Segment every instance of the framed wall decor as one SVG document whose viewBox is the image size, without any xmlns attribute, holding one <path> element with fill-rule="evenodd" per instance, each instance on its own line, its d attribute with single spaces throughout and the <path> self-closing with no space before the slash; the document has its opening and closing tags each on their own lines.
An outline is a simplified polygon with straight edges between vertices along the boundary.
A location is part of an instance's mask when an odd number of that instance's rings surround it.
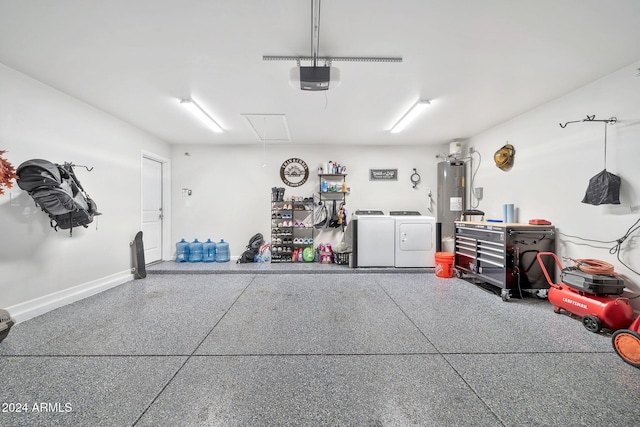
<svg viewBox="0 0 640 427">
<path fill-rule="evenodd" d="M 282 163 L 280 170 L 280 176 L 284 184 L 285 184 L 291 187 L 298 187 L 304 184 L 307 180 L 309 176 L 309 169 L 306 163 L 302 159 L 296 158 L 291 158 Z"/>
<path fill-rule="evenodd" d="M 370 169 L 369 176 L 369 181 L 397 181 L 398 177 L 397 173 L 398 169 Z"/>
</svg>

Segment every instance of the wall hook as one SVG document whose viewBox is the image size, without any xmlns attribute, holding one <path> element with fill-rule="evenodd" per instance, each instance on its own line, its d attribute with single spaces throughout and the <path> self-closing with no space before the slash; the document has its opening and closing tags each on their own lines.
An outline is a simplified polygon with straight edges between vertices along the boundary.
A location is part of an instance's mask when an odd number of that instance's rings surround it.
<svg viewBox="0 0 640 427">
<path fill-rule="evenodd" d="M 95 168 L 93 167 L 89 167 L 85 165 L 79 165 L 72 163 L 65 162 L 65 166 L 66 165 L 73 167 L 79 167 L 84 168 L 88 171 L 90 172 Z"/>
</svg>

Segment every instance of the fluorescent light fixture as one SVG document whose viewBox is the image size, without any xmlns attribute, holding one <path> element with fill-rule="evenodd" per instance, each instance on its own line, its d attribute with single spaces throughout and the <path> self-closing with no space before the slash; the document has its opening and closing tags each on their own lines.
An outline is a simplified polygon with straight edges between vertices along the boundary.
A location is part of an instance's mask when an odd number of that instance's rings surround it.
<svg viewBox="0 0 640 427">
<path fill-rule="evenodd" d="M 223 129 L 217 124 L 215 120 L 204 111 L 201 106 L 191 99 L 184 100 L 180 100 L 180 104 L 187 108 L 187 109 L 211 130 L 216 133 L 222 133 Z"/>
<path fill-rule="evenodd" d="M 401 118 L 390 130 L 391 133 L 396 133 L 400 132 L 413 120 L 429 105 L 430 105 L 430 101 L 426 100 L 421 100 L 419 99 Z"/>
</svg>

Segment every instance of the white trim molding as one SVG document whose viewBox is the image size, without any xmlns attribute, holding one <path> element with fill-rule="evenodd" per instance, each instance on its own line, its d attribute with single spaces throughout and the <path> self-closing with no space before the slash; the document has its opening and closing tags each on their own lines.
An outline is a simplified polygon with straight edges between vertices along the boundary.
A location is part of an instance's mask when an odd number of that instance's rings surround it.
<svg viewBox="0 0 640 427">
<path fill-rule="evenodd" d="M 41 315 L 45 313 L 110 289 L 134 279 L 130 270 L 125 271 L 85 283 L 63 290 L 46 295 L 6 308 L 16 323 L 19 323 Z"/>
</svg>

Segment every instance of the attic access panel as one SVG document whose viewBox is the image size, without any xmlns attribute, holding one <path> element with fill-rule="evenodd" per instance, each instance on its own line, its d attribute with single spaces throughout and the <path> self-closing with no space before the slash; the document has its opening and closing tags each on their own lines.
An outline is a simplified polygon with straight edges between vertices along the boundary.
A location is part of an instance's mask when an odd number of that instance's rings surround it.
<svg viewBox="0 0 640 427">
<path fill-rule="evenodd" d="M 290 142 L 291 140 L 287 120 L 285 114 L 241 114 L 245 119 L 258 138 L 260 142 Z"/>
</svg>

